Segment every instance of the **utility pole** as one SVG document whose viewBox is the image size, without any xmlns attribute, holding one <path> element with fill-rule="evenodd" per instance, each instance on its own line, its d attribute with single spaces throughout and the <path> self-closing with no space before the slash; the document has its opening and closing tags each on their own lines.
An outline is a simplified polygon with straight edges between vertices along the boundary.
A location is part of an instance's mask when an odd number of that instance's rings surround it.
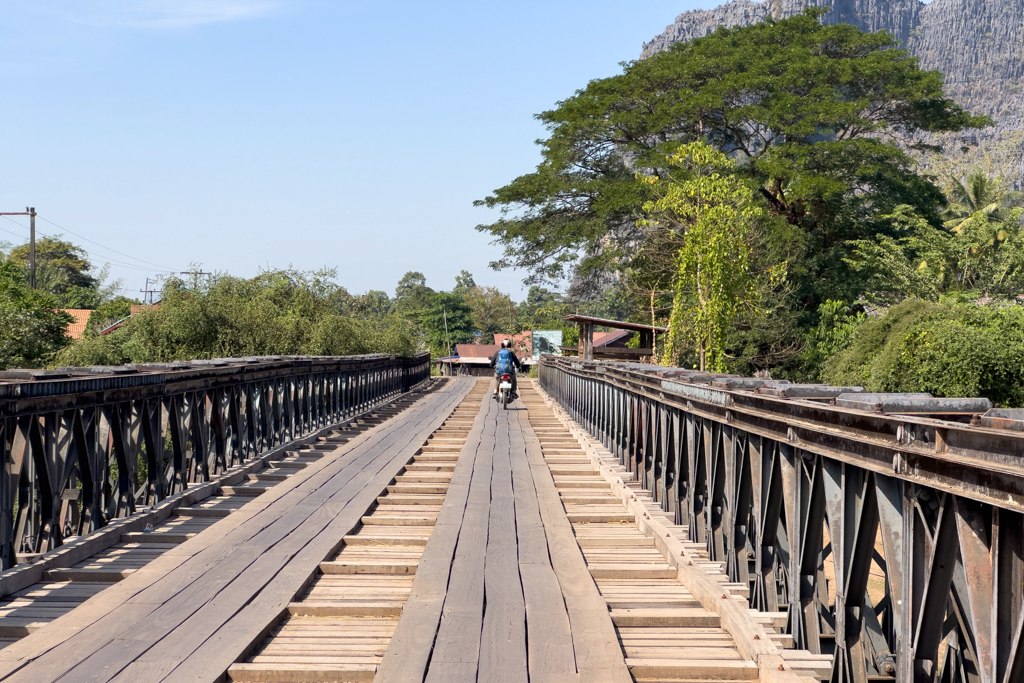
<svg viewBox="0 0 1024 683">
<path fill-rule="evenodd" d="M 153 305 L 153 294 L 157 293 L 161 290 L 150 290 L 149 288 L 150 278 L 147 277 L 146 280 L 145 290 L 140 290 L 143 295 L 143 303 L 148 303 L 148 305 Z M 154 284 L 160 280 L 153 280 Z M 148 302 L 146 301 L 148 296 Z"/>
<path fill-rule="evenodd" d="M 36 212 L 34 207 L 27 207 L 25 212 L 0 212 L 0 216 L 17 215 L 26 215 L 30 217 L 30 244 L 29 263 L 30 271 L 29 282 L 30 288 L 35 289 L 36 283 L 36 255 L 35 222 Z"/>
<path fill-rule="evenodd" d="M 447 348 L 448 350 L 448 355 L 450 358 L 452 354 L 451 351 L 451 346 L 449 333 L 447 324 L 446 315 L 446 309 L 443 308 L 443 314 L 445 327 Z"/>
<path fill-rule="evenodd" d="M 199 276 L 208 276 L 212 275 L 212 273 L 199 270 L 194 270 L 192 271 L 183 271 L 179 274 L 192 276 L 193 282 L 194 287 L 198 290 L 199 286 Z"/>
<path fill-rule="evenodd" d="M 36 255 L 36 231 L 35 226 L 36 212 L 34 207 L 27 207 L 27 211 L 30 216 L 30 253 L 29 257 L 30 263 L 30 288 L 36 289 L 36 270 L 37 266 Z"/>
</svg>

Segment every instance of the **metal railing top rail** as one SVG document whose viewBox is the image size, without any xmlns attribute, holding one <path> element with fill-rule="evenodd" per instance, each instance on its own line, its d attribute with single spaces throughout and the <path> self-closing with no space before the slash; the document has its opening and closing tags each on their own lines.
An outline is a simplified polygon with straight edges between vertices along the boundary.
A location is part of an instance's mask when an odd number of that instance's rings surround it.
<svg viewBox="0 0 1024 683">
<path fill-rule="evenodd" d="M 13 371 L 0 376 L 0 420 L 0 565 L 11 566 L 19 554 L 34 555 L 62 545 L 65 537 L 84 535 L 114 519 L 131 515 L 137 507 L 155 503 L 290 441 L 339 422 L 410 390 L 429 377 L 429 354 L 404 357 L 383 354 L 351 357 L 280 357 L 212 360 L 105 368 L 66 369 L 62 371 Z"/>
<path fill-rule="evenodd" d="M 111 402 L 160 396 L 164 394 L 202 388 L 213 388 L 238 382 L 271 379 L 300 373 L 333 372 L 390 366 L 396 364 L 412 366 L 428 361 L 428 352 L 406 357 L 383 354 L 372 354 L 352 356 L 267 356 L 132 364 L 120 366 L 100 366 L 65 368 L 53 370 L 19 369 L 0 371 L 0 418 L 48 410 L 57 410 L 76 407 L 84 395 L 90 395 L 90 401 Z"/>
<path fill-rule="evenodd" d="M 541 359 L 542 372 L 547 368 L 596 379 L 659 402 L 806 450 L 882 473 L 969 497 L 1008 509 L 1024 511 L 1024 411 L 996 409 L 985 399 L 942 399 L 920 394 L 872 394 L 859 387 L 796 384 L 645 364 L 582 360 L 545 354 Z"/>
</svg>

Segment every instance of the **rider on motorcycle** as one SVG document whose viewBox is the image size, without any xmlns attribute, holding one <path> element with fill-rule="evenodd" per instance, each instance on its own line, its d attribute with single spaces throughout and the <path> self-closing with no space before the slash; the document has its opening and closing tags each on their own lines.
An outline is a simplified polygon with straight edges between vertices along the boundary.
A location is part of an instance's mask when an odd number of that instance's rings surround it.
<svg viewBox="0 0 1024 683">
<path fill-rule="evenodd" d="M 511 393 L 512 398 L 517 398 L 517 387 L 516 370 L 522 367 L 519 360 L 514 352 L 511 348 L 511 340 L 507 338 L 502 340 L 500 349 L 496 351 L 490 360 L 490 366 L 495 369 L 495 384 L 494 397 L 497 398 L 499 391 L 498 386 L 500 382 L 500 375 L 505 372 L 511 376 L 511 382 L 512 386 Z"/>
</svg>

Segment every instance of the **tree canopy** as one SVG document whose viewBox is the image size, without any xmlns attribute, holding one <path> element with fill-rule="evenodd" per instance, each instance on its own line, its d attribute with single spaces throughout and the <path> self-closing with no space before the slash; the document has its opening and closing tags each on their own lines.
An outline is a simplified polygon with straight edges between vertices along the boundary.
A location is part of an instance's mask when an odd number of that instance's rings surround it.
<svg viewBox="0 0 1024 683">
<path fill-rule="evenodd" d="M 656 198 L 643 206 L 650 217 L 640 221 L 639 225 L 662 228 L 668 233 L 666 239 L 674 243 L 675 258 L 672 270 L 675 291 L 669 324 L 667 358 L 670 363 L 679 364 L 682 348 L 690 347 L 696 351 L 699 369 L 725 370 L 727 337 L 742 305 L 751 303 L 748 273 L 750 248 L 748 238 L 749 227 L 761 217 L 762 211 L 754 201 L 750 188 L 728 173 L 734 164 L 724 155 L 701 141 L 680 146 L 667 160 L 670 171 L 661 178 L 649 176 L 644 179 L 654 190 Z"/>
<path fill-rule="evenodd" d="M 767 210 L 801 231 L 804 256 L 792 273 L 804 309 L 813 311 L 826 297 L 857 298 L 863 279 L 846 264 L 851 241 L 893 231 L 886 219 L 897 205 L 907 205 L 936 225 L 943 200 L 936 185 L 915 173 L 907 149 L 921 132 L 953 131 L 990 124 L 987 118 L 973 116 L 943 95 L 941 73 L 923 70 L 887 33 L 865 33 L 850 24 L 821 25 L 821 9 L 810 9 L 800 16 L 738 28 L 719 28 L 715 33 L 625 66 L 621 75 L 595 80 L 539 117 L 551 133 L 542 144 L 542 161 L 535 172 L 521 176 L 478 203 L 504 210 L 500 221 L 477 228 L 494 235 L 506 250 L 495 266 L 528 268 L 534 281 L 627 268 L 647 244 L 649 233 L 638 221 L 643 204 L 652 199 L 651 188 L 635 181 L 637 171 L 660 177 L 666 170 L 665 160 L 679 145 L 702 139 L 735 161 L 735 174 L 754 190 Z"/>
<path fill-rule="evenodd" d="M 464 299 L 471 309 L 474 330 L 481 334 L 481 342 L 487 344 L 493 343 L 494 334 L 498 333 L 515 334 L 521 331 L 519 327 L 517 307 L 509 295 L 494 287 L 475 286 L 464 293 Z"/>
<path fill-rule="evenodd" d="M 345 355 L 380 352 L 406 355 L 415 351 L 416 345 L 406 322 L 392 316 L 367 321 L 339 313 L 336 295 L 339 290 L 332 270 L 309 272 L 290 270 L 270 270 L 249 279 L 220 275 L 189 283 L 176 279 L 165 281 L 160 305 L 133 316 L 117 329 L 104 336 L 85 337 L 60 353 L 54 363 L 68 366 L 99 365 L 261 355 Z"/>
<path fill-rule="evenodd" d="M 57 237 L 46 236 L 36 241 L 36 288 L 54 295 L 60 308 L 94 308 L 107 298 L 107 294 L 101 291 L 101 285 L 105 275 L 102 271 L 97 273 L 85 250 L 81 247 Z M 26 243 L 10 250 L 8 260 L 22 268 L 27 276 L 29 269 L 30 246 Z"/>
<path fill-rule="evenodd" d="M 472 342 L 474 329 L 473 312 L 461 294 L 457 292 L 440 292 L 432 295 L 429 305 L 422 318 L 422 325 L 432 356 L 439 357 L 454 355 L 456 344 Z"/>
<path fill-rule="evenodd" d="M 396 287 L 393 303 L 393 311 L 411 323 L 415 324 L 430 306 L 431 298 L 435 293 L 433 289 L 427 287 L 425 277 L 421 272 L 410 271 L 403 276 Z"/>
<path fill-rule="evenodd" d="M 12 367 L 38 368 L 50 360 L 68 341 L 65 335 L 66 326 L 71 320 L 70 316 L 57 309 L 57 303 L 51 295 L 29 288 L 18 265 L 12 261 L 0 262 L 0 369 Z"/>
<path fill-rule="evenodd" d="M 894 392 L 925 391 L 938 396 L 984 396 L 1005 406 L 1024 406 L 1024 306 L 980 306 L 956 299 L 935 303 L 912 299 L 891 308 L 882 316 L 841 321 L 844 331 L 834 354 L 823 363 L 822 379 L 838 385 L 862 385 L 870 391 Z"/>
</svg>

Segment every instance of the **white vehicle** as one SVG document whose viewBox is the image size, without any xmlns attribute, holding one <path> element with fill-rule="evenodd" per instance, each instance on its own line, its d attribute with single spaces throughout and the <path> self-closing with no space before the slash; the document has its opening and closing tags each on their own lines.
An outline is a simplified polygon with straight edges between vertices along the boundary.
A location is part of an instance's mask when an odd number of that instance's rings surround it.
<svg viewBox="0 0 1024 683">
<path fill-rule="evenodd" d="M 511 401 L 512 388 L 511 375 L 507 373 L 500 374 L 499 385 L 499 400 L 504 410 L 507 410 L 507 406 Z"/>
</svg>

